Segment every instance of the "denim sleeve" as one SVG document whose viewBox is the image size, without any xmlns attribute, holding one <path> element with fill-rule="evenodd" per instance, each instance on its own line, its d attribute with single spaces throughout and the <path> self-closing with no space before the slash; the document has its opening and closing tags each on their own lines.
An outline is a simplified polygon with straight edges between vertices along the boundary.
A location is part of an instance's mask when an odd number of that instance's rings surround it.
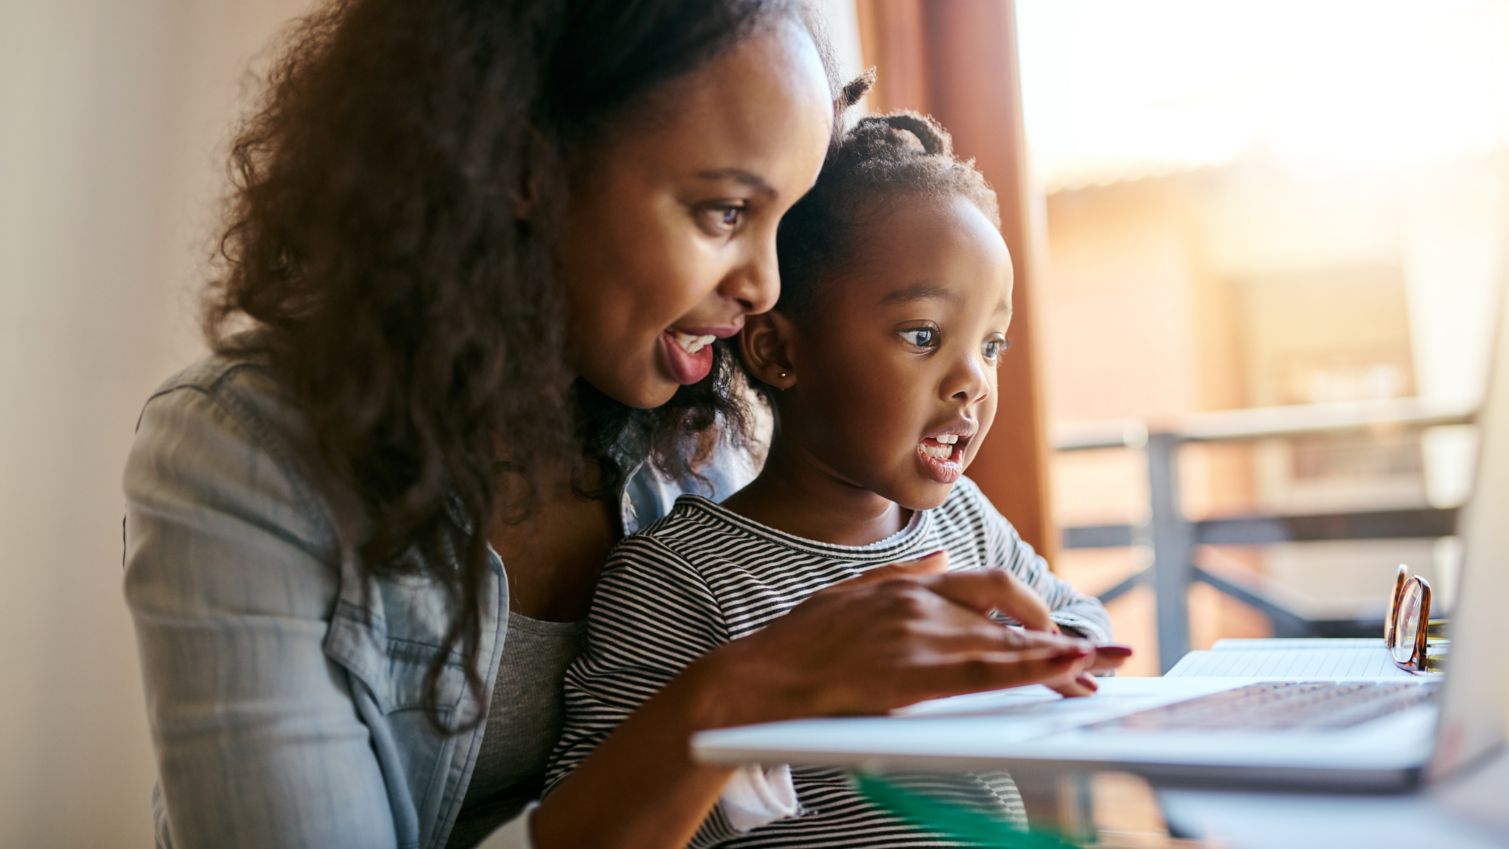
<svg viewBox="0 0 1509 849">
<path fill-rule="evenodd" d="M 322 650 L 337 592 L 337 547 L 327 518 L 301 482 L 258 440 L 256 419 L 239 414 L 236 405 L 193 386 L 156 395 L 146 406 L 126 468 L 125 595 L 134 623 L 160 780 L 156 827 L 160 847 L 392 847 L 396 844 L 393 814 L 366 727 L 355 710 L 348 677 Z"/>
</svg>

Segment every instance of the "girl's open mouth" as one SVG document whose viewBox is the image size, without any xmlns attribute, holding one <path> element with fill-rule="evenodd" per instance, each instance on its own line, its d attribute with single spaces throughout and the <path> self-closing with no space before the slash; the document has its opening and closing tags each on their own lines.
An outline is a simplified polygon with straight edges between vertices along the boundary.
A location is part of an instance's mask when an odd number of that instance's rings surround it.
<svg viewBox="0 0 1509 849">
<path fill-rule="evenodd" d="M 964 449 L 972 436 L 955 434 L 940 434 L 936 436 L 924 437 L 917 447 L 918 457 L 927 475 L 938 482 L 950 484 L 956 482 L 963 472 Z"/>
</svg>

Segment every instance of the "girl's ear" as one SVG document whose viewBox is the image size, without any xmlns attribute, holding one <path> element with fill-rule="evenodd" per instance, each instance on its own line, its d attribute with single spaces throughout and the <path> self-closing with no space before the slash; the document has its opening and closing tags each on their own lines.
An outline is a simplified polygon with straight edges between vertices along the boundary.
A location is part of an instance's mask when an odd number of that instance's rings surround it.
<svg viewBox="0 0 1509 849">
<path fill-rule="evenodd" d="M 749 316 L 739 337 L 740 354 L 747 370 L 760 381 L 779 390 L 791 389 L 797 382 L 796 369 L 792 355 L 797 332 L 794 324 L 780 312 L 771 312 Z"/>
</svg>

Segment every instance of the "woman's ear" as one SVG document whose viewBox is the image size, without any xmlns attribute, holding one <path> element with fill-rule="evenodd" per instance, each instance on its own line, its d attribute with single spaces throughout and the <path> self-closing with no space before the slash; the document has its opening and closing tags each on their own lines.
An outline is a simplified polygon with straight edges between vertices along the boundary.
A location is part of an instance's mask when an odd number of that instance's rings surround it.
<svg viewBox="0 0 1509 849">
<path fill-rule="evenodd" d="M 557 171 L 565 167 L 558 153 L 551 147 L 544 134 L 530 126 L 525 131 L 524 153 L 522 157 L 523 165 L 518 174 L 511 200 L 515 219 L 520 222 L 527 222 L 533 217 L 543 186 L 542 174 L 552 170 Z"/>
<path fill-rule="evenodd" d="M 792 354 L 797 331 L 790 319 L 778 312 L 774 311 L 748 317 L 739 338 L 740 354 L 747 370 L 760 381 L 779 390 L 791 389 L 797 382 L 797 374 Z"/>
</svg>

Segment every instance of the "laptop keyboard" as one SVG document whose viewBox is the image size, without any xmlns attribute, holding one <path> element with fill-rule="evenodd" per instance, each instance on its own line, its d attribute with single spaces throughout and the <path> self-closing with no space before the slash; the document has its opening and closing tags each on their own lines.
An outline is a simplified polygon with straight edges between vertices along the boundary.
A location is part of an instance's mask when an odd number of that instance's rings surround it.
<svg viewBox="0 0 1509 849">
<path fill-rule="evenodd" d="M 1287 681 L 1256 683 L 1125 715 L 1086 727 L 1166 731 L 1205 730 L 1257 731 L 1345 728 L 1431 701 L 1439 694 L 1437 682 L 1389 681 Z"/>
</svg>

